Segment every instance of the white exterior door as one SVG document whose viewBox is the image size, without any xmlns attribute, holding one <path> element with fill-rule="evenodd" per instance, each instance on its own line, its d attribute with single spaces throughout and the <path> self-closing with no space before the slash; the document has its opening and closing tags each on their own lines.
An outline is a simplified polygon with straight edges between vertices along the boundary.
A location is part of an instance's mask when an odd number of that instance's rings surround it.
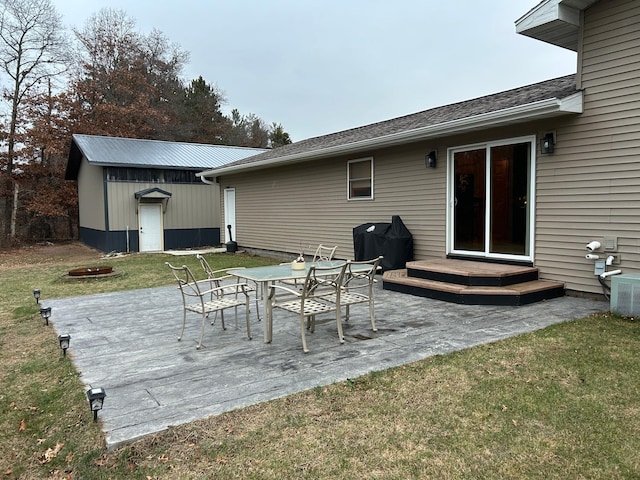
<svg viewBox="0 0 640 480">
<path fill-rule="evenodd" d="M 224 226 L 223 224 L 225 243 L 232 240 L 229 236 L 229 231 L 227 227 L 229 225 L 231 225 L 231 229 L 233 240 L 237 242 L 235 228 L 236 224 L 235 211 L 235 188 L 224 188 Z"/>
<path fill-rule="evenodd" d="M 139 248 L 140 252 L 152 252 L 163 251 L 162 205 L 158 204 L 141 205 L 139 207 Z"/>
</svg>

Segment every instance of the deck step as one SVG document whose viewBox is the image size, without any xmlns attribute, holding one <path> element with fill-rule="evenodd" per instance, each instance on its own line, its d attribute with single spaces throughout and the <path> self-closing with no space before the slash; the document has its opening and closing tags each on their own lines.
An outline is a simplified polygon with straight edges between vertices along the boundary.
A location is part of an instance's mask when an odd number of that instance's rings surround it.
<svg viewBox="0 0 640 480">
<path fill-rule="evenodd" d="M 518 306 L 558 297 L 564 296 L 565 290 L 562 282 L 540 280 L 536 279 L 498 286 L 492 285 L 471 285 L 421 278 L 408 275 L 408 269 L 385 271 L 382 278 L 384 289 L 403 293 L 446 301 L 459 304 L 484 305 L 501 305 Z"/>
<path fill-rule="evenodd" d="M 408 276 L 449 283 L 472 286 L 494 286 L 498 287 L 533 281 L 538 279 L 538 271 L 535 267 L 516 265 L 511 265 L 453 259 L 432 259 L 434 260 L 406 262 L 406 267 L 408 271 Z"/>
</svg>

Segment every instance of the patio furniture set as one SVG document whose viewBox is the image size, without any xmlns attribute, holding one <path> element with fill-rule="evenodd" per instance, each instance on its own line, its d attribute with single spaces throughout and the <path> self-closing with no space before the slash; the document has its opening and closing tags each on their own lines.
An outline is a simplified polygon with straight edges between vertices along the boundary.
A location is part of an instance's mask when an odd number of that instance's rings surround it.
<svg viewBox="0 0 640 480">
<path fill-rule="evenodd" d="M 373 287 L 382 257 L 366 261 L 340 260 L 332 259 L 337 248 L 320 245 L 311 262 L 292 263 L 250 268 L 230 268 L 222 270 L 212 270 L 205 258 L 197 254 L 207 278 L 198 281 L 187 265 L 178 267 L 166 262 L 176 280 L 182 297 L 183 309 L 182 327 L 178 341 L 183 338 L 188 312 L 200 315 L 202 324 L 197 349 L 201 349 L 206 321 L 214 325 L 219 313 L 221 326 L 225 330 L 224 311 L 234 308 L 237 327 L 238 307 L 244 307 L 247 336 L 251 340 L 250 315 L 251 296 L 254 296 L 258 320 L 262 320 L 264 343 L 271 343 L 274 311 L 279 310 L 295 314 L 299 321 L 303 351 L 308 352 L 306 331 L 313 333 L 318 315 L 334 314 L 339 341 L 345 343 L 341 321 L 349 321 L 351 305 L 368 303 L 371 329 L 376 332 Z M 258 302 L 262 298 L 262 309 Z"/>
</svg>

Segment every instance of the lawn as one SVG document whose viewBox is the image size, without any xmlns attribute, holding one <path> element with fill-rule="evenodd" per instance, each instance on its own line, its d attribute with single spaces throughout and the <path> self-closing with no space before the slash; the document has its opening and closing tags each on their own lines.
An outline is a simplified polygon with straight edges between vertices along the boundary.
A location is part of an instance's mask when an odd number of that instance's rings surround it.
<svg viewBox="0 0 640 480">
<path fill-rule="evenodd" d="M 97 253 L 72 243 L 61 248 L 45 247 L 0 253 L 0 358 L 2 366 L 0 373 L 0 473 L 4 478 L 143 479 L 255 478 L 260 479 L 307 478 L 463 479 L 526 478 L 640 478 L 640 366 L 640 321 L 604 314 L 553 326 L 533 333 L 383 371 L 179 426 L 107 452 L 99 422 L 94 424 L 78 374 L 61 354 L 53 329 L 44 327 L 31 291 L 39 287 L 45 297 L 54 298 L 170 284 L 172 280 L 164 264 L 166 260 L 199 268 L 194 257 L 174 257 L 158 254 L 135 254 L 101 261 Z M 113 265 L 122 275 L 107 279 L 70 282 L 61 279 L 68 269 L 99 264 Z M 261 265 L 275 261 L 246 255 L 208 255 L 212 267 Z"/>
</svg>

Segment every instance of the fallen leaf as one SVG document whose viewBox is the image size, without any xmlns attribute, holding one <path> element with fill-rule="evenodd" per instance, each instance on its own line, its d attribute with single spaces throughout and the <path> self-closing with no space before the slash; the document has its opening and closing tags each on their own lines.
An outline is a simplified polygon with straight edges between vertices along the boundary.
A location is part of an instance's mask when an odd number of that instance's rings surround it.
<svg viewBox="0 0 640 480">
<path fill-rule="evenodd" d="M 503 412 L 508 410 L 508 407 L 506 405 L 502 405 L 502 410 Z"/>
<path fill-rule="evenodd" d="M 60 443 L 58 443 L 52 448 L 47 449 L 43 455 L 40 460 L 41 465 L 42 464 L 50 462 L 53 458 L 55 458 L 64 446 L 64 444 Z"/>
<path fill-rule="evenodd" d="M 23 432 L 25 429 L 25 421 L 23 418 L 20 423 L 19 430 L 19 432 Z"/>
<path fill-rule="evenodd" d="M 10 466 L 9 469 L 8 467 L 6 471 L 5 469 L 5 475 L 7 476 L 12 474 L 12 469 Z"/>
<path fill-rule="evenodd" d="M 514 419 L 513 421 L 512 419 L 512 422 L 514 426 L 518 426 L 518 422 Z"/>
</svg>

